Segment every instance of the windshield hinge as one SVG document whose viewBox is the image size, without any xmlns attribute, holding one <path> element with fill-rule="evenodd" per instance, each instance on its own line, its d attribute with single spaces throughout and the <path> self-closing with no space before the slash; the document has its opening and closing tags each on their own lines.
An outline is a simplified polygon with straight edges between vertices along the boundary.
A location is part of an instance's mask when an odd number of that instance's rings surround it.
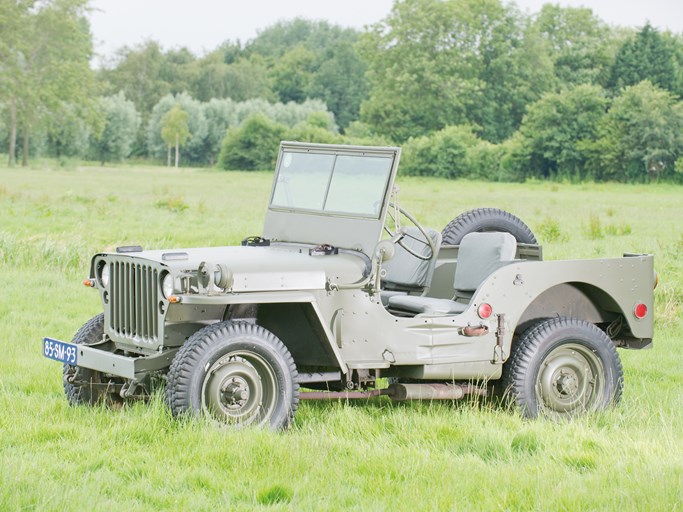
<svg viewBox="0 0 683 512">
<path fill-rule="evenodd" d="M 249 236 L 241 241 L 241 246 L 270 246 L 271 241 L 260 236 Z"/>
</svg>

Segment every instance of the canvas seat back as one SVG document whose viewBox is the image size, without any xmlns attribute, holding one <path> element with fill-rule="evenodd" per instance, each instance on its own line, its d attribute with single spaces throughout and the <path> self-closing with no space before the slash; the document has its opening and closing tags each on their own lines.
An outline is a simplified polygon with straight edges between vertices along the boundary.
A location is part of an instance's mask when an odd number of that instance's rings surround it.
<svg viewBox="0 0 683 512">
<path fill-rule="evenodd" d="M 467 304 L 476 290 L 485 279 L 499 268 L 514 261 L 517 246 L 515 237 L 509 233 L 499 232 L 488 232 L 478 233 L 468 233 L 462 240 L 459 247 L 456 268 L 454 275 L 454 295 L 452 300 L 408 295 L 396 295 L 389 297 L 387 302 L 390 308 L 419 314 L 457 314 L 466 310 Z"/>
</svg>

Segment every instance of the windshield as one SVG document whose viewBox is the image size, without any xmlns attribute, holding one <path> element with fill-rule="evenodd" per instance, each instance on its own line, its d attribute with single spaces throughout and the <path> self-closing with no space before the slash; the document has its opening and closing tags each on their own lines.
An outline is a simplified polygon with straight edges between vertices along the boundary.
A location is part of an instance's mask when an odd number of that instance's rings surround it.
<svg viewBox="0 0 683 512">
<path fill-rule="evenodd" d="M 393 160 L 392 156 L 376 155 L 340 155 L 290 151 L 283 151 L 272 199 L 271 206 L 288 209 L 335 213 L 346 215 L 379 218 L 387 184 L 390 176 Z"/>
</svg>

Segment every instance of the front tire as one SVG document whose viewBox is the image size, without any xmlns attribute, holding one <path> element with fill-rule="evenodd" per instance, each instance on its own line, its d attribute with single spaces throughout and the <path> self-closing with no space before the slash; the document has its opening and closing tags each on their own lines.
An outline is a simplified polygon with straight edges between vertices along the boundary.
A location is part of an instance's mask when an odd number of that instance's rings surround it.
<svg viewBox="0 0 683 512">
<path fill-rule="evenodd" d="M 66 396 L 71 405 L 94 405 L 101 402 L 111 405 L 121 405 L 123 401 L 115 391 L 118 385 L 122 384 L 122 379 L 106 375 L 96 370 L 64 364 L 63 371 L 63 383 Z M 71 343 L 78 345 L 91 345 L 102 341 L 104 330 L 104 314 L 99 314 L 88 321 L 77 331 Z"/>
<path fill-rule="evenodd" d="M 291 424 L 298 406 L 299 396 L 298 374 L 292 356 L 279 338 L 260 326 L 244 322 L 227 321 L 211 325 L 199 331 L 189 338 L 175 357 L 169 371 L 166 392 L 166 400 L 174 416 L 204 414 L 219 423 L 230 426 L 268 426 L 273 429 L 288 428 Z"/>
<path fill-rule="evenodd" d="M 615 347 L 611 339 L 593 324 L 573 318 L 555 318 L 538 322 L 523 334 L 512 347 L 511 354 L 503 370 L 503 385 L 524 416 L 531 418 L 541 416 L 557 419 L 579 415 L 591 411 L 603 410 L 620 400 L 623 387 L 623 369 Z"/>
</svg>

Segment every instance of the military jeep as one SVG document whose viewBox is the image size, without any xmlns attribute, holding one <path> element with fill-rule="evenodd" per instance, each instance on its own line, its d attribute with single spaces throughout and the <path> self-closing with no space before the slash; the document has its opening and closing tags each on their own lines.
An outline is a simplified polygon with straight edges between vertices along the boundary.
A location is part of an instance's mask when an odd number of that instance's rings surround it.
<svg viewBox="0 0 683 512">
<path fill-rule="evenodd" d="M 99 291 L 104 312 L 85 323 L 70 343 L 44 338 L 44 356 L 63 362 L 64 389 L 71 404 L 113 403 L 148 397 L 157 384 L 165 387 L 165 398 L 174 415 L 206 415 L 220 424 L 289 427 L 301 399 L 387 397 L 397 400 L 454 400 L 469 395 L 505 394 L 527 416 L 565 417 L 606 408 L 620 399 L 624 377 L 616 347 L 639 349 L 651 346 L 653 334 L 653 291 L 656 281 L 651 254 L 627 254 L 620 258 L 567 261 L 543 261 L 541 248 L 529 228 L 518 217 L 494 208 L 481 208 L 458 215 L 442 232 L 424 227 L 399 205 L 395 185 L 400 148 L 329 145 L 282 142 L 280 148 L 263 231 L 242 241 L 241 246 L 147 251 L 138 246 L 119 247 L 114 253 L 95 253 L 85 284 Z"/>
</svg>

